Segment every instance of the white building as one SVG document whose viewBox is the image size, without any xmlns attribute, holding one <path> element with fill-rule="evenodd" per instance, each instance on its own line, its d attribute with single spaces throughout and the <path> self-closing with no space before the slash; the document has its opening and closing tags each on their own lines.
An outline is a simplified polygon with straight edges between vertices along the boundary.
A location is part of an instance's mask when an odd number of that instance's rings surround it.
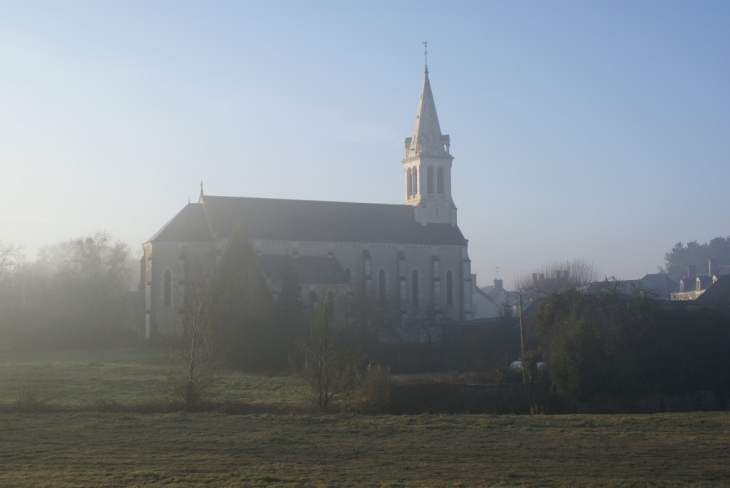
<svg viewBox="0 0 730 488">
<path fill-rule="evenodd" d="M 185 292 L 186 272 L 200 265 L 210 273 L 220 259 L 235 224 L 242 223 L 259 257 L 260 266 L 272 291 L 276 291 L 279 271 L 288 261 L 298 275 L 303 288 L 302 298 L 306 302 L 321 299 L 329 292 L 370 293 L 382 300 L 397 300 L 404 315 L 432 309 L 443 317 L 459 320 L 471 319 L 472 279 L 467 241 L 457 226 L 457 209 L 452 199 L 451 182 L 452 160 L 449 136 L 441 133 L 427 68 L 412 136 L 405 140 L 403 204 L 373 204 L 216 196 L 204 195 L 202 187 L 199 202 L 188 204 L 145 244 L 142 271 L 145 294 L 145 336 L 150 337 L 165 333 L 163 320 L 182 303 Z"/>
</svg>

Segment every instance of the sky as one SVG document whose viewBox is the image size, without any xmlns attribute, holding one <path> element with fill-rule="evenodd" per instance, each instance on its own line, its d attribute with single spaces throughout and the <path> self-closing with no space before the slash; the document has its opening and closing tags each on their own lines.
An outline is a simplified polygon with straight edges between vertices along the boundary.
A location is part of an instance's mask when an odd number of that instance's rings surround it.
<svg viewBox="0 0 730 488">
<path fill-rule="evenodd" d="M 556 260 L 586 259 L 607 275 L 629 280 L 657 270 L 675 243 L 730 235 L 730 3 L 721 1 L 495 2 L 378 1 L 358 2 L 286 1 L 198 1 L 39 2 L 3 1 L 0 22 L 0 241 L 22 245 L 31 260 L 40 247 L 106 229 L 136 251 L 190 200 L 196 201 L 203 181 L 205 194 L 402 204 L 404 139 L 411 135 L 424 74 L 423 41 L 427 40 L 429 73 L 442 132 L 451 136 L 452 193 L 480 287 L 499 277 L 509 286 L 517 275 Z"/>
</svg>

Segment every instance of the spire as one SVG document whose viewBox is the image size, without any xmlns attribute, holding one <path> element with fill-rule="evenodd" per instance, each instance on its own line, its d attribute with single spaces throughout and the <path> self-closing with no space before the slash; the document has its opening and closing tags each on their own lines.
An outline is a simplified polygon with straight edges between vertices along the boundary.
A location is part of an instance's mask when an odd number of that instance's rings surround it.
<svg viewBox="0 0 730 488">
<path fill-rule="evenodd" d="M 422 153 L 436 155 L 442 155 L 446 153 L 444 145 L 448 144 L 447 137 L 442 136 L 428 74 L 428 69 L 426 65 L 422 90 L 418 108 L 412 137 L 410 141 L 408 156 L 415 156 Z"/>
<path fill-rule="evenodd" d="M 203 183 L 201 180 L 200 185 L 200 189 L 199 202 L 197 203 L 203 203 L 204 198 Z"/>
</svg>

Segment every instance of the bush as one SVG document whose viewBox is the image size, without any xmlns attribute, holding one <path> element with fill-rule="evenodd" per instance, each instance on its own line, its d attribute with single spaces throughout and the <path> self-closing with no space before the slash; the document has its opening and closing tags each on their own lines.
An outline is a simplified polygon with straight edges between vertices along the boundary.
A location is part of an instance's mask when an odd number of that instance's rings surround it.
<svg viewBox="0 0 730 488">
<path fill-rule="evenodd" d="M 382 413 L 387 411 L 390 405 L 391 385 L 389 369 L 368 367 L 361 382 L 355 389 L 353 393 L 356 408 L 369 413 Z"/>
</svg>

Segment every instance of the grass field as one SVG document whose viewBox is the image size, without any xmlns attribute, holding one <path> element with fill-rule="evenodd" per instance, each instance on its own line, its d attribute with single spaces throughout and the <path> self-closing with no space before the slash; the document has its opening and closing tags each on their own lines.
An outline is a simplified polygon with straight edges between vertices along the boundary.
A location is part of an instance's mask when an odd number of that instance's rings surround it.
<svg viewBox="0 0 730 488">
<path fill-rule="evenodd" d="M 313 415 L 129 414 L 0 414 L 0 486 L 196 486 L 206 484 L 213 486 L 686 486 L 730 486 L 730 415 L 723 413 L 666 414 L 638 416 L 402 416 Z"/>
<path fill-rule="evenodd" d="M 434 487 L 441 486 L 730 486 L 730 412 L 641 415 L 494 416 L 470 415 L 365 416 L 347 413 L 334 415 L 300 414 L 235 415 L 215 413 L 99 413 L 81 411 L 62 413 L 0 413 L 0 487 L 9 486 L 292 486 Z M 131 405 L 166 396 L 163 354 L 155 350 L 131 349 L 106 352 L 0 353 L 0 403 L 13 404 L 21 388 L 33 388 L 41 398 L 59 405 L 72 406 L 100 400 Z M 251 402 L 300 405 L 306 402 L 306 392 L 297 378 L 259 376 L 225 372 L 213 395 Z"/>
<path fill-rule="evenodd" d="M 96 402 L 100 400 L 122 404 L 134 404 L 160 400 L 170 394 L 165 374 L 165 354 L 162 350 L 143 348 L 92 351 L 16 352 L 0 352 L 0 405 L 16 402 L 22 391 L 31 391 L 42 401 L 64 406 L 70 406 Z M 238 401 L 273 404 L 298 404 L 306 402 L 306 390 L 301 381 L 292 376 L 266 376 L 246 374 L 222 370 L 218 381 L 210 392 L 211 398 L 219 400 L 225 398 Z"/>
</svg>

